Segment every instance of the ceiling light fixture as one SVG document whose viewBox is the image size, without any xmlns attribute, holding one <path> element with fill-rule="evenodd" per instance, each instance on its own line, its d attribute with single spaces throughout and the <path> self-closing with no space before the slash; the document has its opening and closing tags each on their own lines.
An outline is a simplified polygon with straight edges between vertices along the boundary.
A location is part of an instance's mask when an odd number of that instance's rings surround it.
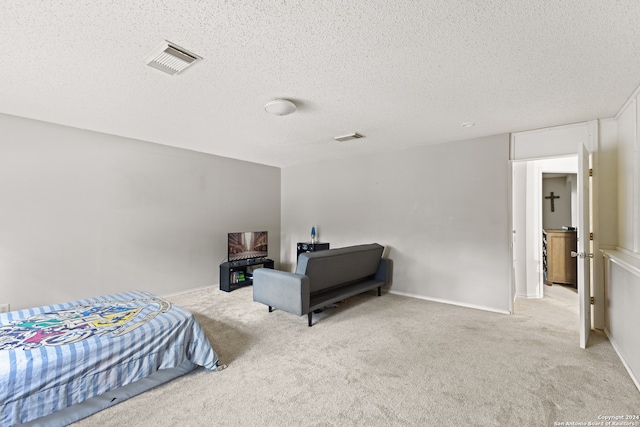
<svg viewBox="0 0 640 427">
<path fill-rule="evenodd" d="M 358 133 L 354 133 L 356 132 L 349 134 L 336 137 L 334 137 L 334 140 L 341 142 L 347 141 L 349 140 L 363 138 L 364 136 Z"/>
<path fill-rule="evenodd" d="M 202 58 L 168 41 L 165 41 L 159 45 L 145 58 L 145 62 L 151 67 L 164 72 L 168 74 L 173 75 L 180 73 L 193 64 Z"/>
<path fill-rule="evenodd" d="M 288 115 L 294 113 L 297 109 L 296 105 L 292 101 L 285 99 L 276 99 L 269 102 L 265 105 L 265 111 L 271 114 L 281 116 Z"/>
<path fill-rule="evenodd" d="M 466 123 L 462 123 L 461 126 L 465 128 L 469 128 L 475 126 L 475 123 L 471 122 L 464 122 Z"/>
</svg>

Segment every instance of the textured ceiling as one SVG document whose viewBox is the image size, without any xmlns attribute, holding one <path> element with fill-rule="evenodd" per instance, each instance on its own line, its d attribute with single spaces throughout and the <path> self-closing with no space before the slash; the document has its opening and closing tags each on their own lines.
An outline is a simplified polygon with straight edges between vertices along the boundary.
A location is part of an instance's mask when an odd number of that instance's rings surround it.
<svg viewBox="0 0 640 427">
<path fill-rule="evenodd" d="M 508 132 L 512 132 L 614 116 L 640 83 L 640 3 L 636 0 L 573 0 L 537 1 L 495 0 L 365 1 L 327 0 L 203 1 L 173 0 L 53 1 L 3 0 L 0 12 L 0 112 L 281 167 Z M 166 39 L 205 58 L 179 76 L 170 76 L 144 65 L 144 57 Z M 291 116 L 271 116 L 264 111 L 264 103 L 280 97 L 295 101 L 299 110 Z M 339 143 L 332 137 L 358 131 L 367 138 Z M 475 122 L 475 127 L 461 128 L 462 122 Z"/>
</svg>

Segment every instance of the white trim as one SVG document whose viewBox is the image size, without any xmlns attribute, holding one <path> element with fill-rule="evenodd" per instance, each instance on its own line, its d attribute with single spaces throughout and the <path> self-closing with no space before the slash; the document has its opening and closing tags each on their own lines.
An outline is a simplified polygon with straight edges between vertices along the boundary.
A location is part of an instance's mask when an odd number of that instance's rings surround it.
<svg viewBox="0 0 640 427">
<path fill-rule="evenodd" d="M 591 217 L 590 207 L 591 187 L 591 180 L 589 171 L 591 166 L 591 147 L 594 139 L 593 122 L 589 122 L 586 140 L 579 141 L 577 146 L 578 156 L 577 201 L 578 222 L 577 227 L 577 253 L 590 253 L 591 242 L 588 234 L 592 231 L 590 227 Z M 592 327 L 592 308 L 590 302 L 591 293 L 590 286 L 590 259 L 586 257 L 577 257 L 577 284 L 579 299 L 579 310 L 580 320 L 579 324 L 580 338 L 580 348 L 586 348 Z"/>
<path fill-rule="evenodd" d="M 640 107 L 637 105 L 640 100 L 635 103 L 635 122 L 633 142 L 633 151 L 634 155 L 633 162 L 633 180 L 631 189 L 633 197 L 633 215 L 632 219 L 633 229 L 633 250 L 636 252 L 640 252 L 640 237 L 638 232 L 640 229 L 640 189 L 638 186 L 638 181 L 640 178 L 640 143 L 638 137 L 639 137 L 640 115 Z"/>
<path fill-rule="evenodd" d="M 586 124 L 590 122 L 586 121 L 581 121 L 583 122 L 578 122 L 567 124 L 548 127 L 522 131 L 514 132 L 512 134 L 514 137 L 518 135 L 525 135 L 544 132 L 561 130 L 576 127 L 585 127 Z"/>
<path fill-rule="evenodd" d="M 632 253 L 618 247 L 617 250 L 600 250 L 605 260 L 604 264 L 606 288 L 605 286 L 605 292 L 611 283 L 612 271 L 612 264 L 616 265 L 637 277 L 640 277 L 640 255 Z M 604 330 L 605 334 L 638 390 L 640 391 L 640 382 L 635 375 L 631 366 L 623 355 L 623 350 L 613 338 L 610 331 L 605 325 Z M 625 335 L 624 327 L 619 331 L 618 336 L 625 340 L 629 341 L 633 343 L 635 339 L 635 334 L 631 333 L 630 337 L 628 333 Z M 622 292 L 622 298 L 625 298 L 623 291 L 618 291 L 619 295 Z M 607 317 L 611 318 L 611 313 L 607 313 Z M 630 285 L 632 289 L 635 283 Z M 606 294 L 604 298 L 610 298 Z"/>
<path fill-rule="evenodd" d="M 640 95 L 640 84 L 634 91 L 631 95 L 621 107 L 618 111 L 613 118 L 613 119 L 617 121 L 622 113 L 624 112 L 638 95 Z"/>
<path fill-rule="evenodd" d="M 540 299 L 544 297 L 542 295 L 532 294 L 519 294 L 515 295 L 519 298 L 534 299 Z"/>
<path fill-rule="evenodd" d="M 512 314 L 511 311 L 495 309 L 495 308 L 471 304 L 459 303 L 459 302 L 442 299 L 426 297 L 422 295 L 392 290 L 388 293 L 409 297 L 425 300 L 442 303 L 475 309 L 503 314 Z M 186 294 L 203 290 L 210 289 L 215 290 L 219 284 L 214 284 L 212 285 L 190 289 L 170 294 L 163 295 L 162 298 L 167 298 Z"/>
<path fill-rule="evenodd" d="M 538 283 L 536 289 L 538 295 L 544 297 L 544 285 L 545 287 L 543 260 L 543 239 L 542 234 L 544 229 L 543 224 L 543 173 L 544 175 L 543 166 L 539 163 L 535 163 L 534 168 L 534 178 L 532 195 L 533 197 L 533 221 L 535 224 L 533 243 L 535 248 L 534 260 L 536 261 L 538 272 Z"/>
<path fill-rule="evenodd" d="M 170 294 L 166 294 L 161 296 L 163 298 L 168 298 L 182 295 L 187 294 L 198 291 L 205 290 L 210 288 L 213 289 L 218 286 L 218 284 L 215 284 L 206 286 L 203 287 L 193 288 L 173 293 Z"/>
<path fill-rule="evenodd" d="M 482 306 L 471 304 L 461 303 L 456 301 L 452 301 L 443 299 L 433 298 L 420 295 L 392 290 L 390 290 L 389 293 L 398 295 L 420 299 L 430 301 L 458 306 L 462 307 L 475 309 L 503 314 L 513 314 L 509 311 L 496 309 L 491 307 Z"/>
<path fill-rule="evenodd" d="M 611 252 L 619 252 L 632 258 L 640 259 L 640 253 L 636 253 L 632 251 L 625 248 L 618 246 L 614 246 L 616 247 L 609 247 L 604 249 L 607 249 Z"/>
<path fill-rule="evenodd" d="M 619 358 L 622 362 L 629 375 L 637 388 L 640 392 L 640 381 L 636 377 L 633 372 L 630 366 L 625 359 L 622 353 L 616 343 L 612 338 L 607 328 L 605 327 L 604 332 Z"/>
<path fill-rule="evenodd" d="M 589 122 L 580 122 L 570 124 L 513 133 L 510 136 L 509 160 L 534 160 L 562 156 L 569 156 L 577 153 L 575 143 L 580 142 L 585 143 L 592 126 Z"/>
<path fill-rule="evenodd" d="M 551 159 L 572 158 L 577 157 L 577 153 L 573 153 L 571 154 L 563 154 L 544 156 L 535 157 L 518 159 L 512 159 L 509 161 L 514 162 L 523 162 L 538 161 L 542 161 Z M 576 173 L 575 171 L 573 172 L 566 172 L 569 173 Z"/>
<path fill-rule="evenodd" d="M 509 311 L 511 314 L 514 310 L 514 305 L 516 297 L 516 283 L 514 259 L 514 241 L 515 237 L 514 214 L 513 188 L 514 176 L 513 161 L 509 160 L 508 163 L 508 174 L 509 178 L 507 184 L 508 216 L 509 229 L 508 238 L 508 248 L 509 284 Z M 508 136 L 511 140 L 511 135 Z"/>
<path fill-rule="evenodd" d="M 604 293 L 604 279 L 603 262 L 602 258 L 596 258 L 595 254 L 599 253 L 600 243 L 600 177 L 601 173 L 600 168 L 600 157 L 602 126 L 602 120 L 595 120 L 593 124 L 595 135 L 592 135 L 594 145 L 592 148 L 591 163 L 592 175 L 590 179 L 590 189 L 591 193 L 590 202 L 590 229 L 593 239 L 591 242 L 589 252 L 594 254 L 594 258 L 590 261 L 591 273 L 590 277 L 591 285 L 590 290 L 591 294 L 595 299 L 591 313 L 591 321 L 593 329 L 603 329 L 605 320 Z"/>
<path fill-rule="evenodd" d="M 607 259 L 623 268 L 629 272 L 639 277 L 640 277 L 640 254 L 635 254 L 622 248 L 618 248 L 615 250 L 606 250 L 602 249 L 601 252 Z"/>
</svg>

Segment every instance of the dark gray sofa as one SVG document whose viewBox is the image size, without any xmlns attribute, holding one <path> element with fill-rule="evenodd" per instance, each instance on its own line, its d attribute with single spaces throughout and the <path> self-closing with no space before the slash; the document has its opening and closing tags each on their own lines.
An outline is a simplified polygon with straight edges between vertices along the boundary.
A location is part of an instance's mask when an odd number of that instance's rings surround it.
<svg viewBox="0 0 640 427">
<path fill-rule="evenodd" d="M 381 287 L 391 282 L 391 260 L 382 257 L 384 247 L 375 243 L 300 254 L 295 274 L 287 272 L 264 268 L 256 269 L 253 274 L 253 300 L 268 305 L 270 313 L 274 308 L 298 315 L 308 314 L 308 325 L 312 327 L 312 314 L 315 310 L 363 292 L 377 288 L 379 297 L 381 293 Z"/>
</svg>

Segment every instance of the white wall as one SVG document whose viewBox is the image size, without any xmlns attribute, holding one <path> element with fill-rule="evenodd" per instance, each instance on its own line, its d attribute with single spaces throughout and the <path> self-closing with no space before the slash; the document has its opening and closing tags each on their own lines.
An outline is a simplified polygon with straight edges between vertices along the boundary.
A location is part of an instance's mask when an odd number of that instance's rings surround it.
<svg viewBox="0 0 640 427">
<path fill-rule="evenodd" d="M 319 240 L 328 242 L 334 247 L 376 242 L 386 246 L 386 255 L 394 261 L 392 292 L 504 312 L 510 311 L 510 285 L 508 175 L 508 134 L 484 138 L 429 146 L 353 159 L 286 168 L 282 170 L 282 265 L 292 271 L 295 264 L 295 242 L 308 240 L 312 224 L 318 226 Z"/>
<path fill-rule="evenodd" d="M 527 195 L 531 193 L 527 191 L 527 183 L 531 185 L 527 178 L 528 169 L 532 169 L 528 162 L 514 162 L 512 166 L 513 173 L 512 186 L 513 190 L 512 201 L 513 208 L 512 213 L 512 241 L 513 247 L 514 297 L 524 296 L 525 297 L 537 295 L 537 278 L 531 279 L 532 289 L 527 289 L 527 254 L 526 235 L 529 229 L 535 227 L 531 224 L 528 228 L 527 221 L 531 217 L 526 213 L 534 207 L 527 207 Z"/>
<path fill-rule="evenodd" d="M 525 255 L 526 281 L 524 284 L 516 283 L 517 296 L 538 297 L 542 297 L 542 261 L 541 257 L 542 251 L 541 230 L 541 181 L 542 167 L 539 162 L 534 161 L 532 162 L 526 162 L 526 180 L 523 185 L 519 190 L 525 192 L 526 206 L 525 230 L 516 229 L 516 234 L 519 238 L 518 245 L 525 245 Z"/>
<path fill-rule="evenodd" d="M 636 309 L 640 301 L 640 223 L 640 140 L 637 129 L 640 124 L 640 112 L 637 105 L 639 88 L 615 118 L 615 128 L 610 121 L 602 134 L 603 156 L 599 159 L 602 166 L 604 178 L 601 182 L 600 192 L 607 202 L 614 203 L 617 210 L 617 228 L 602 226 L 607 233 L 603 238 L 607 240 L 604 265 L 605 288 L 603 298 L 606 304 L 605 319 L 605 330 L 610 340 L 638 387 L 640 389 L 640 336 L 637 332 L 637 326 L 640 322 L 640 312 Z M 603 202 L 599 207 L 607 219 L 616 218 L 616 211 Z M 615 195 L 605 193 L 614 190 L 609 182 L 615 182 L 617 177 L 617 191 Z M 616 248 L 611 248 L 610 243 L 614 242 L 610 235 L 617 231 Z"/>
<path fill-rule="evenodd" d="M 637 309 L 637 305 L 640 300 L 640 259 L 617 251 L 609 251 L 606 256 L 605 267 L 605 274 L 607 286 L 606 292 L 607 298 L 606 332 L 612 345 L 615 348 L 638 388 L 640 389 L 640 340 L 638 336 L 638 324 L 640 320 L 640 314 Z"/>
<path fill-rule="evenodd" d="M 543 229 L 562 229 L 563 226 L 576 226 L 572 218 L 572 204 L 573 194 L 577 192 L 575 185 L 576 179 L 571 180 L 569 176 L 565 177 L 546 178 L 543 173 L 542 193 L 543 215 Z M 551 211 L 551 200 L 545 198 L 549 196 L 552 191 L 555 197 L 559 197 L 559 199 L 554 199 L 554 211 Z"/>
<path fill-rule="evenodd" d="M 0 303 L 10 303 L 12 310 L 129 290 L 144 290 L 161 295 L 218 284 L 218 267 L 226 255 L 226 232 L 247 230 L 269 230 L 270 257 L 278 260 L 280 248 L 280 169 L 160 145 L 0 114 L 1 141 L 0 146 Z"/>
<path fill-rule="evenodd" d="M 638 151 L 637 128 L 638 124 L 637 115 L 637 101 L 635 98 L 624 111 L 618 117 L 617 147 L 618 153 L 618 246 L 633 252 L 640 252 L 638 233 L 639 224 L 636 219 L 638 215 L 638 190 L 637 186 L 638 168 L 637 161 Z"/>
<path fill-rule="evenodd" d="M 588 127 L 584 122 L 535 130 L 513 133 L 510 143 L 510 159 L 515 161 L 524 160 L 542 159 L 552 157 L 556 157 L 571 156 L 576 154 L 578 145 L 587 139 Z"/>
<path fill-rule="evenodd" d="M 600 120 L 600 130 L 599 147 L 594 157 L 594 196 L 598 202 L 594 204 L 595 218 L 594 226 L 595 236 L 595 241 L 599 242 L 599 248 L 608 249 L 613 249 L 617 246 L 618 234 L 618 187 L 617 183 L 618 175 L 617 123 L 615 119 Z M 593 288 L 593 295 L 598 306 L 603 306 L 606 300 L 605 291 L 605 269 L 604 260 L 599 254 L 594 244 L 593 273 L 595 282 L 603 285 Z M 594 311 L 593 321 L 595 326 L 600 329 L 605 329 L 605 309 Z"/>
<path fill-rule="evenodd" d="M 617 120 L 612 120 L 601 121 L 600 126 L 600 135 L 599 142 L 600 144 L 595 156 L 594 177 L 596 183 L 598 196 L 597 203 L 598 216 L 597 214 L 600 247 L 607 248 L 616 248 L 618 239 L 618 195 L 617 186 L 618 175 Z"/>
</svg>

